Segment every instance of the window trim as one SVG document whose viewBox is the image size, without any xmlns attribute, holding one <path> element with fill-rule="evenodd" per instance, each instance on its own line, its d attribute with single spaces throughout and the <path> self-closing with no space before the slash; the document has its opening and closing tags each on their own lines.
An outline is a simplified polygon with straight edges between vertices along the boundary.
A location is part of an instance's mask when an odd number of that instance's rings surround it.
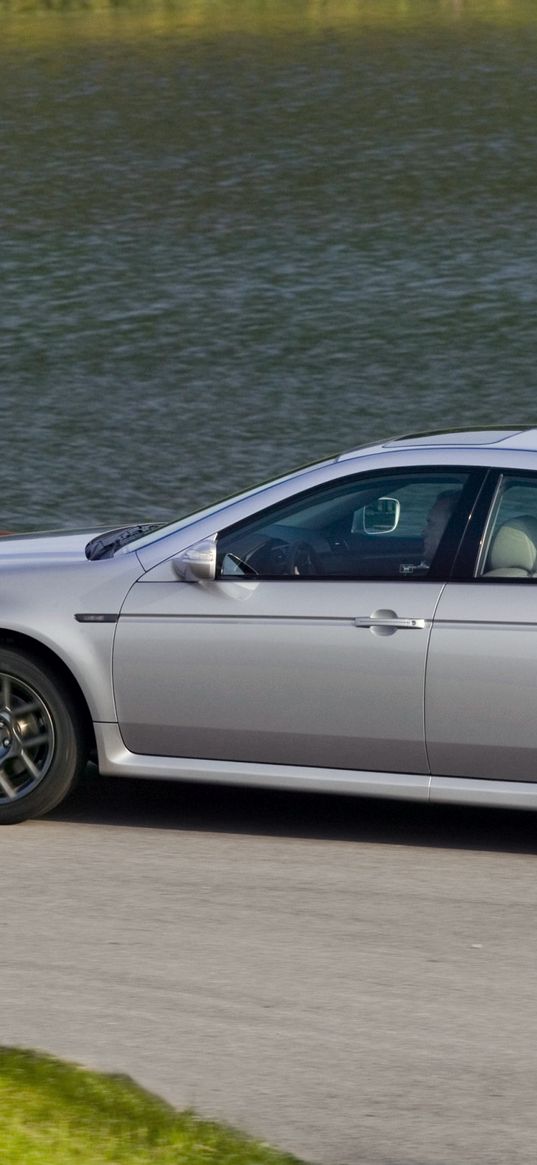
<svg viewBox="0 0 537 1165">
<path fill-rule="evenodd" d="M 451 580 L 454 568 L 458 562 L 469 523 L 473 517 L 487 479 L 491 471 L 486 467 L 464 464 L 453 464 L 441 465 L 433 464 L 384 467 L 333 478 L 330 482 L 323 482 L 275 503 L 254 515 L 249 515 L 217 532 L 217 552 L 220 539 L 265 519 L 269 525 L 271 514 L 279 511 L 287 504 L 306 502 L 309 496 L 314 496 L 330 488 L 360 480 L 365 482 L 376 479 L 400 477 L 409 479 L 447 475 L 456 473 L 467 475 L 458 503 L 446 526 L 430 567 L 426 575 L 356 575 L 269 575 L 265 574 L 257 576 L 258 581 L 286 583 L 293 582 L 345 582 L 350 583 L 363 582 L 406 583 L 447 582 Z M 246 578 L 250 576 L 224 575 L 217 573 L 216 578 L 220 581 L 237 581 L 239 577 Z M 448 548 L 453 544 L 457 547 L 454 551 Z"/>
<path fill-rule="evenodd" d="M 489 549 L 489 535 L 494 525 L 501 502 L 503 484 L 508 477 L 534 477 L 537 488 L 537 471 L 519 467 L 510 466 L 505 468 L 491 467 L 483 484 L 474 511 L 477 525 L 469 526 L 454 565 L 452 581 L 470 583 L 477 585 L 524 586 L 536 586 L 537 580 L 533 578 L 479 575 L 478 571 Z"/>
</svg>

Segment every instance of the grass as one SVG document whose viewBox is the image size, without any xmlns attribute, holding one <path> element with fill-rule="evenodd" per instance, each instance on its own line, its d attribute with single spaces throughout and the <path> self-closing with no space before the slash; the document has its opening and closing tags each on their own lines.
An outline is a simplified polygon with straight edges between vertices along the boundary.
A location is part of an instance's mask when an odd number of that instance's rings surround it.
<svg viewBox="0 0 537 1165">
<path fill-rule="evenodd" d="M 179 19 L 183 30 L 198 31 L 264 31 L 280 21 L 298 30 L 313 31 L 342 27 L 383 26 L 399 28 L 420 27 L 423 22 L 447 26 L 476 21 L 491 24 L 535 23 L 535 0 L 0 0 L 0 14 L 12 16 L 44 13 L 49 15 L 74 13 L 90 15 L 128 13 L 146 14 L 161 13 L 171 22 L 174 15 Z"/>
<path fill-rule="evenodd" d="M 0 1165 L 169 1165 L 300 1165 L 295 1159 L 216 1123 L 202 1120 L 191 1113 L 178 1113 L 158 1098 L 142 1090 L 126 1077 L 108 1076 L 60 1061 L 50 1056 L 20 1049 L 0 1048 Z"/>
</svg>

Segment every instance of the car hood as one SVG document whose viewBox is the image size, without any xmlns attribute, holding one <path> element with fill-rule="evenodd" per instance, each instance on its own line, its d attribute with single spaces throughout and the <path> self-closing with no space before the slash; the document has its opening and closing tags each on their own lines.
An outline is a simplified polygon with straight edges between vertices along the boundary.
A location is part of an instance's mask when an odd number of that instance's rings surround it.
<svg viewBox="0 0 537 1165">
<path fill-rule="evenodd" d="M 75 560 L 86 559 L 85 549 L 90 540 L 109 531 L 110 527 L 97 526 L 73 530 L 46 531 L 21 534 L 6 534 L 0 537 L 0 563 L 9 559 L 18 559 L 27 558 Z"/>
</svg>

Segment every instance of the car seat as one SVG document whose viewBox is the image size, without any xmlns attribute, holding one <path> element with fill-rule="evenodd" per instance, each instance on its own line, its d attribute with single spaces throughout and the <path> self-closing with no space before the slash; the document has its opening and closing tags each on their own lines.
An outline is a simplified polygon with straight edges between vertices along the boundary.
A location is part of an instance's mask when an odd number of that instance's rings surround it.
<svg viewBox="0 0 537 1165">
<path fill-rule="evenodd" d="M 520 515 L 508 520 L 501 525 L 495 533 L 487 559 L 484 577 L 535 577 L 537 562 L 537 519 L 530 515 Z"/>
</svg>

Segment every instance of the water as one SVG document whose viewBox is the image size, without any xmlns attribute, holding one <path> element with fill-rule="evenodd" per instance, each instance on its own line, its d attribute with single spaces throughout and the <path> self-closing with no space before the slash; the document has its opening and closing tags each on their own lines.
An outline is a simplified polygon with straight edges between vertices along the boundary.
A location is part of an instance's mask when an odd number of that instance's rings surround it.
<svg viewBox="0 0 537 1165">
<path fill-rule="evenodd" d="M 1 490 L 0 525 L 12 528 L 173 517 L 298 464 L 387 434 L 446 425 L 536 422 L 537 218 L 537 13 L 533 1 L 473 3 L 322 0 L 191 2 L 167 10 L 3 15 L 0 49 L 0 258 Z"/>
</svg>

